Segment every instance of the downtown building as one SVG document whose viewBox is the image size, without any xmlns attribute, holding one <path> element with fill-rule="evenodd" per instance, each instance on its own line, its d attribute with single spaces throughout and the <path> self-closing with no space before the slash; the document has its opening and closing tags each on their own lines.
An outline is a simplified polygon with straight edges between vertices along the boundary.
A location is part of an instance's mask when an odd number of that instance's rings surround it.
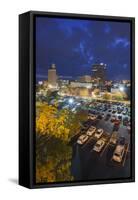
<svg viewBox="0 0 138 200">
<path fill-rule="evenodd" d="M 98 81 L 100 82 L 98 83 L 104 83 L 106 80 L 106 75 L 107 69 L 106 64 L 102 63 L 98 64 L 94 64 L 92 67 L 92 79 L 94 79 Z"/>
<path fill-rule="evenodd" d="M 83 75 L 85 76 L 81 76 L 79 79 L 80 82 L 89 83 L 92 81 L 91 78 L 91 76 L 89 75 Z"/>
<path fill-rule="evenodd" d="M 56 65 L 54 64 L 53 63 L 48 71 L 48 84 L 49 88 L 53 89 L 51 88 L 57 88 L 57 78 L 56 69 Z"/>
</svg>

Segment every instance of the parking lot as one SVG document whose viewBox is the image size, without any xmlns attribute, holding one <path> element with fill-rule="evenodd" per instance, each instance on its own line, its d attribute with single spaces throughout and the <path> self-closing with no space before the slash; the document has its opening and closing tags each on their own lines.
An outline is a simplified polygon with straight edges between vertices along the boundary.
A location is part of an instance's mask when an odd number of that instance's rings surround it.
<svg viewBox="0 0 138 200">
<path fill-rule="evenodd" d="M 71 171 L 76 180 L 85 180 L 92 179 L 90 180 L 107 178 L 109 179 L 118 178 L 123 177 L 121 178 L 126 178 L 130 176 L 130 155 L 131 149 L 130 144 L 131 128 L 130 110 L 129 106 L 121 103 L 116 104 L 102 103 L 98 103 L 93 106 L 89 103 L 88 110 L 88 121 L 83 124 L 82 128 L 78 134 L 72 139 L 73 152 L 72 165 Z M 91 127 L 95 127 L 95 132 L 91 136 L 85 137 L 83 142 L 79 142 L 79 138 L 81 138 L 81 135 L 87 135 L 88 131 Z M 98 129 L 103 130 L 102 135 L 98 138 L 95 137 L 95 133 Z M 120 155 L 120 160 L 117 161 L 118 158 L 115 157 L 117 150 L 121 150 L 119 148 L 123 149 Z M 116 140 L 114 143 L 110 142 L 114 132 L 116 132 Z M 123 143 L 119 142 L 123 139 Z"/>
</svg>

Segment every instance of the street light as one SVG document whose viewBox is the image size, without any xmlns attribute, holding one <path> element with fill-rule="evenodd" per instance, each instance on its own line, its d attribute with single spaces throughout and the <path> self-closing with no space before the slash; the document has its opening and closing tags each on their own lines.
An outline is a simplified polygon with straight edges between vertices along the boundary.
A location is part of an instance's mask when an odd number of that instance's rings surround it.
<svg viewBox="0 0 138 200">
<path fill-rule="evenodd" d="M 72 104 L 74 102 L 73 98 L 71 98 L 68 100 L 69 104 Z"/>
<path fill-rule="evenodd" d="M 119 89 L 122 93 L 124 91 L 124 87 L 122 86 L 120 86 Z"/>
</svg>

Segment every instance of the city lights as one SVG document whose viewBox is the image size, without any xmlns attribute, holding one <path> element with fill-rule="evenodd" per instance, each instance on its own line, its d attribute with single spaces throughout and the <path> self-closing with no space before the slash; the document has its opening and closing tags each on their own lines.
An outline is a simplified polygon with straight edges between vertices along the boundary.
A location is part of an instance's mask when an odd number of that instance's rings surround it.
<svg viewBox="0 0 138 200">
<path fill-rule="evenodd" d="M 69 104 L 72 104 L 74 102 L 73 98 L 71 98 L 68 100 Z"/>
<path fill-rule="evenodd" d="M 120 86 L 119 89 L 122 93 L 124 91 L 124 87 L 122 86 Z"/>
</svg>

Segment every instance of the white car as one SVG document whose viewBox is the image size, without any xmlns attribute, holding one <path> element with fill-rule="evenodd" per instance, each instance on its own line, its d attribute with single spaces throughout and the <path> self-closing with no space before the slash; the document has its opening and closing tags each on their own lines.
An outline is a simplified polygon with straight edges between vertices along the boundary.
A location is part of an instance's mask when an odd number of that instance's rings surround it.
<svg viewBox="0 0 138 200">
<path fill-rule="evenodd" d="M 101 138 L 102 139 L 99 139 L 96 143 L 93 148 L 94 151 L 99 152 L 101 151 L 105 144 L 105 140 Z"/>
<path fill-rule="evenodd" d="M 88 119 L 95 120 L 97 117 L 97 115 L 89 114 L 88 117 Z"/>
<path fill-rule="evenodd" d="M 103 129 L 97 129 L 97 131 L 96 131 L 94 136 L 98 139 L 102 136 L 103 132 Z"/>
<path fill-rule="evenodd" d="M 110 140 L 110 144 L 111 143 L 115 145 L 117 142 L 118 136 L 118 132 L 116 131 L 114 131 L 111 136 Z"/>
<path fill-rule="evenodd" d="M 83 144 L 87 141 L 89 137 L 86 135 L 84 134 L 82 135 L 78 138 L 77 143 L 81 145 L 82 144 Z"/>
<path fill-rule="evenodd" d="M 92 126 L 88 129 L 88 130 L 86 134 L 89 136 L 92 136 L 95 131 L 96 131 L 96 127 Z"/>
<path fill-rule="evenodd" d="M 123 145 L 117 145 L 113 155 L 112 160 L 113 160 L 117 162 L 121 163 L 125 150 L 125 146 Z"/>
<path fill-rule="evenodd" d="M 75 106 L 72 110 L 72 112 L 75 112 L 76 111 L 76 107 Z"/>
</svg>

